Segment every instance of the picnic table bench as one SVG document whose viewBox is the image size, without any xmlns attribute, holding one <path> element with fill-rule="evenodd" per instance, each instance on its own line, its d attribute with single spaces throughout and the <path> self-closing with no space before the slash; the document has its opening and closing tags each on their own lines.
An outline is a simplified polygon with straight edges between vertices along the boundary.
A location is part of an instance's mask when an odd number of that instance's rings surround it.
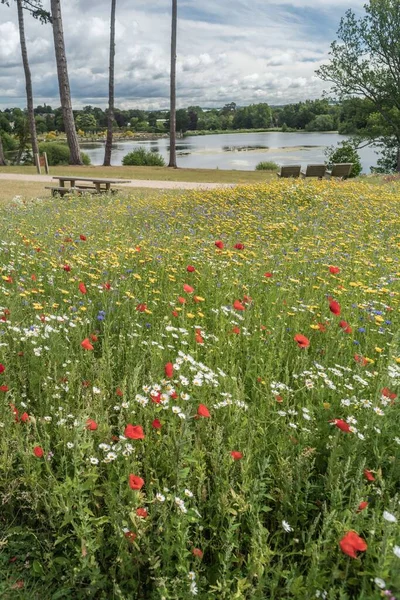
<svg viewBox="0 0 400 600">
<path fill-rule="evenodd" d="M 57 194 L 64 195 L 68 193 L 77 193 L 79 194 L 88 190 L 93 190 L 93 193 L 98 193 L 96 194 L 119 191 L 115 188 L 110 187 L 115 184 L 129 183 L 130 180 L 124 179 L 93 178 L 89 177 L 70 176 L 54 176 L 53 179 L 58 180 L 59 184 L 58 186 L 46 186 L 46 189 L 52 190 L 53 197 Z"/>
</svg>

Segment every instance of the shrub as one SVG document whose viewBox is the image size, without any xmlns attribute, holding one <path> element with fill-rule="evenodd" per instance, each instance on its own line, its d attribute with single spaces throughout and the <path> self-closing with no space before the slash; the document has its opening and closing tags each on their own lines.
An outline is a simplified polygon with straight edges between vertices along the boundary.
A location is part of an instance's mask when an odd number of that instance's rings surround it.
<svg viewBox="0 0 400 600">
<path fill-rule="evenodd" d="M 40 153 L 46 153 L 49 165 L 51 166 L 64 165 L 68 165 L 69 163 L 70 152 L 68 147 L 66 144 L 58 143 L 48 143 L 44 142 L 39 145 L 39 149 Z M 88 155 L 82 152 L 82 160 L 84 165 L 90 165 L 90 159 Z"/>
<path fill-rule="evenodd" d="M 362 167 L 361 163 L 360 158 L 354 146 L 348 141 L 343 141 L 336 147 L 332 146 L 328 147 L 325 152 L 327 159 L 328 164 L 331 165 L 337 163 L 354 163 L 349 177 L 352 178 L 357 177 L 362 171 Z"/>
<path fill-rule="evenodd" d="M 126 155 L 123 159 L 122 164 L 125 166 L 165 166 L 165 162 L 162 156 L 158 153 L 147 150 L 143 147 L 139 147 Z"/>
<path fill-rule="evenodd" d="M 257 164 L 255 168 L 256 170 L 260 170 L 273 171 L 278 170 L 279 166 L 274 162 L 270 161 L 261 161 L 261 162 Z"/>
<path fill-rule="evenodd" d="M 16 150 L 18 145 L 15 139 L 12 135 L 3 131 L 1 133 L 1 137 L 2 139 L 4 152 L 8 152 Z"/>
</svg>

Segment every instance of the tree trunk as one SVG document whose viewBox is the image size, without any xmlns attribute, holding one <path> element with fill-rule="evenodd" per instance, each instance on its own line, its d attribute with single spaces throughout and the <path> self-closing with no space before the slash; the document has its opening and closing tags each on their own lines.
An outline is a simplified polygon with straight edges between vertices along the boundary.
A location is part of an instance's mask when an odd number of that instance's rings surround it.
<svg viewBox="0 0 400 600">
<path fill-rule="evenodd" d="M 36 156 L 39 152 L 33 103 L 32 81 L 28 58 L 24 27 L 24 20 L 22 0 L 17 0 L 18 19 L 21 50 L 22 59 L 25 76 L 26 89 L 27 105 L 29 124 L 34 164 L 36 160 Z"/>
<path fill-rule="evenodd" d="M 75 125 L 72 107 L 66 55 L 61 10 L 61 0 L 51 0 L 51 11 L 56 59 L 61 103 L 64 124 L 68 143 L 70 151 L 70 164 L 77 165 L 83 165 Z"/>
<path fill-rule="evenodd" d="M 6 166 L 6 162 L 4 154 L 3 146 L 2 142 L 1 133 L 0 131 L 0 166 Z"/>
<path fill-rule="evenodd" d="M 400 147 L 398 147 L 397 152 L 397 169 L 396 169 L 399 174 L 400 172 Z"/>
<path fill-rule="evenodd" d="M 171 46 L 171 61 L 170 84 L 170 152 L 169 167 L 177 168 L 176 159 L 176 63 L 177 41 L 177 0 L 172 0 L 172 23 Z"/>
<path fill-rule="evenodd" d="M 115 24 L 116 4 L 116 0 L 111 0 L 111 14 L 110 37 L 110 51 L 109 74 L 109 104 L 107 124 L 107 136 L 105 150 L 105 154 L 103 166 L 111 166 L 111 159 L 113 135 L 114 107 L 114 74 L 115 52 Z"/>
</svg>

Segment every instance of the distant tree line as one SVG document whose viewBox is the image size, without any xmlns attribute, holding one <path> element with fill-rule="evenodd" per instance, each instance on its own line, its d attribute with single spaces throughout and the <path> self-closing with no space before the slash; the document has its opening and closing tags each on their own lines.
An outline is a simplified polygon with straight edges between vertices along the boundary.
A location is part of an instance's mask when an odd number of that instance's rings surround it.
<svg viewBox="0 0 400 600">
<path fill-rule="evenodd" d="M 321 131 L 338 131 L 343 134 L 358 134 L 373 126 L 375 113 L 373 104 L 367 100 L 355 98 L 334 105 L 325 99 L 310 100 L 281 106 L 270 107 L 267 103 L 254 104 L 240 108 L 234 101 L 219 109 L 210 109 L 194 106 L 176 110 L 176 131 L 184 133 L 194 131 L 224 131 L 231 130 L 280 128 L 284 130 Z M 123 110 L 114 108 L 114 128 L 136 132 L 167 133 L 170 127 L 169 112 L 165 110 L 151 111 L 132 109 Z M 106 130 L 108 122 L 108 110 L 88 105 L 80 110 L 73 111 L 76 128 L 82 132 L 95 134 Z M 36 129 L 40 136 L 54 131 L 65 132 L 62 109 L 46 105 L 39 105 L 34 110 Z M 26 112 L 20 108 L 8 108 L 0 112 L 0 130 L 6 133 L 21 136 L 28 125 Z"/>
</svg>

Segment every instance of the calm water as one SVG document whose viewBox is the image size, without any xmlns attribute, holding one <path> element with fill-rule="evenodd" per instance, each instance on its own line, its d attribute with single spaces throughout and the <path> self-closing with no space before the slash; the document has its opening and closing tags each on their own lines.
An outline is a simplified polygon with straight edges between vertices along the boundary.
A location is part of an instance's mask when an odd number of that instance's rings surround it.
<svg viewBox="0 0 400 600">
<path fill-rule="evenodd" d="M 280 165 L 293 164 L 300 164 L 323 163 L 325 159 L 324 151 L 327 146 L 334 145 L 347 138 L 335 133 L 294 133 L 268 132 L 263 133 L 227 134 L 188 137 L 177 141 L 177 154 L 178 166 L 189 168 L 209 168 L 245 170 L 253 170 L 260 161 L 274 161 Z M 169 139 L 164 138 L 159 140 L 143 141 L 125 141 L 116 143 L 113 147 L 112 161 L 113 165 L 120 165 L 124 156 L 133 149 L 142 146 L 155 152 L 159 152 L 168 162 Z M 82 144 L 82 148 L 90 157 L 93 165 L 99 165 L 103 163 L 104 155 L 104 144 L 100 143 L 93 144 Z M 373 148 L 365 148 L 359 151 L 364 172 L 370 173 L 370 166 L 376 165 L 377 156 Z"/>
</svg>

